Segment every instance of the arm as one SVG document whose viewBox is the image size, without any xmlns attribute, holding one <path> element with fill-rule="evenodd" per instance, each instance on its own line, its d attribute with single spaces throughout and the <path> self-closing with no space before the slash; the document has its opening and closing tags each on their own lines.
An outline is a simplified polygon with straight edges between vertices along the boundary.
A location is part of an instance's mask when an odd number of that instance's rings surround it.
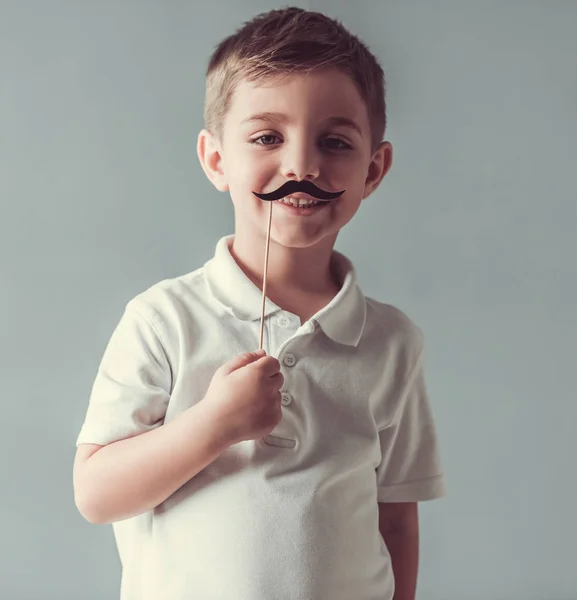
<svg viewBox="0 0 577 600">
<path fill-rule="evenodd" d="M 399 503 L 379 503 L 379 529 L 390 554 L 395 581 L 395 589 L 394 600 L 415 600 L 418 569 L 419 551 L 419 537 L 418 506 L 417 502 Z"/>
<path fill-rule="evenodd" d="M 188 409 L 172 421 L 147 432 L 103 446 L 88 444 L 79 444 L 74 465 L 74 491 L 76 507 L 90 523 L 107 524 L 141 514 L 157 506 L 208 465 L 221 455 L 230 444 L 224 439 L 222 429 L 210 411 L 210 405 L 201 402 Z"/>
</svg>

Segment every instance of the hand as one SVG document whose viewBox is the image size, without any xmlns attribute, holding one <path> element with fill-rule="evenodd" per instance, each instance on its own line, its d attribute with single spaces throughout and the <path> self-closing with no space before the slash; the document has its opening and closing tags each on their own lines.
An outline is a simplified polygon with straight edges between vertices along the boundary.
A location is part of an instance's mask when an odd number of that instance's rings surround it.
<svg viewBox="0 0 577 600">
<path fill-rule="evenodd" d="M 224 429 L 226 439 L 230 440 L 231 445 L 246 440 L 251 440 L 266 436 L 279 424 L 282 418 L 282 410 L 280 390 L 284 382 L 283 376 L 280 372 L 280 363 L 275 357 L 267 356 L 264 350 L 240 354 L 220 367 L 215 373 L 203 400 L 213 412 L 217 424 Z"/>
</svg>

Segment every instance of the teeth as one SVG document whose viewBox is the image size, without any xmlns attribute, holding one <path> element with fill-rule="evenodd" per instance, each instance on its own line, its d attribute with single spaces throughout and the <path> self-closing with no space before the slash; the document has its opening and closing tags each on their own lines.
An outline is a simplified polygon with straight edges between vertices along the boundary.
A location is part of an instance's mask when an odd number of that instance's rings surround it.
<svg viewBox="0 0 577 600">
<path fill-rule="evenodd" d="M 278 201 L 283 203 L 298 207 L 315 205 L 319 203 L 319 201 L 307 199 L 293 199 L 289 197 L 286 197 Z"/>
</svg>

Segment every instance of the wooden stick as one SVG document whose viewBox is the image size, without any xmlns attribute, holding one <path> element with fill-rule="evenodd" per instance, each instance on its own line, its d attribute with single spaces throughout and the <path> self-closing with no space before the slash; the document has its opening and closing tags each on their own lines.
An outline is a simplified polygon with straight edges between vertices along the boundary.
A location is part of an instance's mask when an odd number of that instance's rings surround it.
<svg viewBox="0 0 577 600">
<path fill-rule="evenodd" d="M 269 201 L 269 216 L 265 255 L 264 274 L 262 295 L 261 320 L 259 350 L 263 349 L 264 320 L 267 280 L 268 261 L 270 240 L 270 236 L 272 219 L 273 201 Z"/>
</svg>

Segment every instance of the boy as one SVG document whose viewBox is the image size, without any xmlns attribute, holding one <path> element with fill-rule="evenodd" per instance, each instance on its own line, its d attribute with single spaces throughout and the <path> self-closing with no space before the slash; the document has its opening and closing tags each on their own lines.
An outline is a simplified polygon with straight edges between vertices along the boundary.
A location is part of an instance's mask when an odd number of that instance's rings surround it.
<svg viewBox="0 0 577 600">
<path fill-rule="evenodd" d="M 443 496 L 444 484 L 423 373 L 423 339 L 420 329 L 399 310 L 362 295 L 350 260 L 333 249 L 338 233 L 382 180 L 391 165 L 391 145 L 384 141 L 385 111 L 383 71 L 365 46 L 336 22 L 318 13 L 289 8 L 261 14 L 219 45 L 208 68 L 205 113 L 206 127 L 198 137 L 198 155 L 205 173 L 218 190 L 231 194 L 235 215 L 235 233 L 218 241 L 214 257 L 195 272 L 160 282 L 130 301 L 103 355 L 80 436 L 74 468 L 75 501 L 81 514 L 92 523 L 112 523 L 122 564 L 121 600 L 414 600 L 418 557 L 417 502 Z M 265 311 L 265 352 L 251 352 L 258 347 L 268 204 L 254 195 L 276 191 L 289 181 L 311 182 L 320 190 L 345 193 L 331 201 L 306 208 L 293 206 L 311 197 L 297 192 L 274 202 Z"/>
</svg>

